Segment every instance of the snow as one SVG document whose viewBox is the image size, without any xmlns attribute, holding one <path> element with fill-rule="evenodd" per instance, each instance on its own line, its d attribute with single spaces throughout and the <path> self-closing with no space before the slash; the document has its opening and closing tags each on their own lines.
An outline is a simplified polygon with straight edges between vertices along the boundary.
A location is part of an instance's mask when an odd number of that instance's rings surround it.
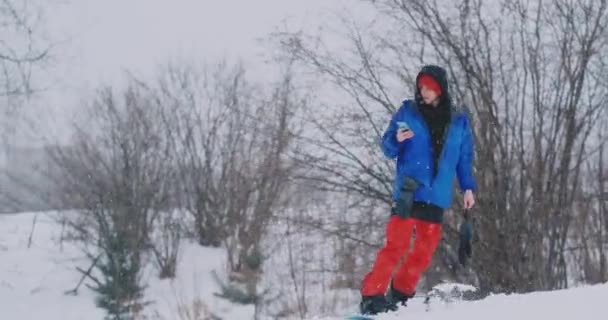
<svg viewBox="0 0 608 320">
<path fill-rule="evenodd" d="M 95 293 L 83 285 L 76 296 L 63 293 L 73 288 L 81 277 L 74 267 L 88 268 L 88 264 L 79 248 L 68 242 L 59 243 L 62 227 L 55 221 L 56 213 L 21 213 L 23 214 L 0 215 L 0 302 L 0 319 L 42 319 L 53 320 L 102 319 L 105 312 L 94 305 Z M 608 284 L 583 286 L 567 290 L 507 295 L 492 295 L 480 301 L 461 301 L 445 302 L 435 298 L 428 307 L 422 297 L 411 300 L 407 308 L 402 308 L 395 313 L 377 316 L 377 320 L 406 319 L 494 320 L 535 319 L 570 320 L 574 318 L 595 319 L 604 319 L 605 303 L 608 299 Z M 178 277 L 174 280 L 158 280 L 156 269 L 149 267 L 144 273 L 144 281 L 147 286 L 145 300 L 154 302 L 145 310 L 150 319 L 180 319 L 178 312 L 180 306 L 191 306 L 200 300 L 215 315 L 225 320 L 253 319 L 254 307 L 233 304 L 214 295 L 220 291 L 211 274 L 213 270 L 223 277 L 225 254 L 223 249 L 201 247 L 194 243 L 183 243 L 178 266 Z M 471 286 L 445 283 L 434 287 L 442 292 L 474 290 Z M 344 319 L 335 315 L 330 317 L 313 316 L 306 318 L 312 320 L 333 320 Z M 33 219 L 38 216 L 29 249 L 28 245 Z M 357 309 L 355 305 L 338 313 L 344 315 L 352 314 Z M 318 292 L 318 300 L 334 293 Z"/>
<path fill-rule="evenodd" d="M 439 300 L 434 300 L 427 306 L 424 302 L 424 298 L 415 298 L 409 302 L 407 307 L 403 307 L 393 313 L 377 315 L 374 319 L 379 320 L 413 319 L 420 320 L 438 320 L 442 319 L 457 320 L 483 320 L 544 319 L 558 320 L 585 319 L 605 319 L 605 305 L 608 300 L 608 284 L 590 286 L 583 286 L 566 290 L 507 295 L 503 294 L 493 295 L 478 301 L 460 301 L 449 303 L 445 303 Z M 335 320 L 344 318 L 328 317 L 314 317 L 310 320 Z M 345 315 L 352 314 L 353 310 L 344 313 Z"/>
<path fill-rule="evenodd" d="M 85 286 L 81 286 L 77 295 L 67 295 L 63 292 L 73 289 L 80 279 L 80 275 L 74 268 L 78 266 L 85 270 L 89 265 L 80 249 L 73 244 L 66 242 L 60 244 L 61 227 L 54 219 L 57 215 L 53 213 L 23 213 L 21 214 L 0 215 L 0 319 L 27 319 L 66 320 L 103 319 L 105 312 L 95 306 L 95 293 Z M 221 276 L 224 269 L 225 253 L 222 249 L 204 248 L 192 243 L 183 243 L 178 266 L 178 275 L 175 280 L 158 280 L 156 269 L 150 267 L 143 273 L 143 280 L 147 286 L 144 300 L 154 302 L 145 309 L 151 319 L 166 320 L 180 319 L 177 314 L 180 307 L 190 307 L 199 300 L 214 314 L 223 319 L 253 319 L 253 306 L 235 305 L 213 294 L 220 292 L 219 287 L 213 279 L 210 272 L 215 271 Z M 32 229 L 33 220 L 36 215 L 37 219 L 30 248 L 28 248 L 28 239 Z"/>
<path fill-rule="evenodd" d="M 192 307 L 198 297 L 202 300 L 213 314 L 223 319 L 253 319 L 254 305 L 236 305 L 222 298 L 216 296 L 215 293 L 220 293 L 219 287 L 212 276 L 212 271 L 222 274 L 225 267 L 223 263 L 226 259 L 224 250 L 216 248 L 205 248 L 195 243 L 187 243 L 180 249 L 182 253 L 177 272 L 176 280 L 152 281 L 148 283 L 147 298 L 153 298 L 158 302 L 152 308 L 155 314 L 160 314 L 162 319 L 171 320 L 176 319 L 175 315 L 180 305 Z M 149 278 L 153 280 L 154 274 L 151 274 Z"/>
<path fill-rule="evenodd" d="M 443 292 L 449 292 L 456 291 L 460 292 L 473 291 L 474 293 L 478 289 L 471 285 L 455 283 L 443 283 L 432 287 L 436 290 Z"/>
<path fill-rule="evenodd" d="M 95 308 L 93 296 L 85 287 L 78 296 L 64 296 L 63 291 L 71 289 L 76 285 L 79 279 L 78 273 L 74 270 L 74 266 L 84 266 L 76 248 L 62 247 L 57 243 L 57 226 L 55 222 L 43 215 L 38 216 L 30 248 L 28 248 L 28 240 L 32 226 L 32 222 L 35 214 L 21 214 L 17 215 L 0 215 L 0 299 L 2 306 L 0 313 L 3 319 L 53 319 L 61 317 L 67 320 L 102 318 L 103 314 L 102 310 Z"/>
</svg>

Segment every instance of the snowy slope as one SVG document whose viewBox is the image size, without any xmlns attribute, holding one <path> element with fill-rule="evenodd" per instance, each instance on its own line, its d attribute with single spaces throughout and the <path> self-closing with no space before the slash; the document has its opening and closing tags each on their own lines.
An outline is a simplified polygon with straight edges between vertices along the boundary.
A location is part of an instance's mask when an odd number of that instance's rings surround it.
<svg viewBox="0 0 608 320">
<path fill-rule="evenodd" d="M 608 301 L 608 284 L 582 287 L 565 290 L 515 295 L 493 295 L 481 301 L 461 301 L 450 303 L 446 303 L 436 300 L 427 307 L 422 298 L 416 298 L 408 303 L 408 307 L 403 307 L 395 313 L 379 315 L 373 319 L 382 320 L 411 319 L 422 320 L 502 320 L 549 319 L 553 320 L 592 319 L 607 319 Z M 309 320 L 337 320 L 343 318 L 335 317 L 314 317 Z"/>
<path fill-rule="evenodd" d="M 95 293 L 83 285 L 76 296 L 63 294 L 64 292 L 73 289 L 80 278 L 79 272 L 75 271 L 76 266 L 86 269 L 88 264 L 80 250 L 75 246 L 65 242 L 61 246 L 58 241 L 61 233 L 61 227 L 53 220 L 53 214 L 39 213 L 29 249 L 28 241 L 35 213 L 0 215 L 0 319 L 13 320 L 30 319 L 63 320 L 104 319 L 104 311 L 94 305 Z M 203 248 L 195 244 L 184 244 L 181 250 L 177 279 L 159 281 L 155 268 L 149 268 L 143 276 L 147 286 L 145 300 L 154 302 L 145 310 L 150 319 L 167 320 L 180 320 L 178 308 L 189 307 L 199 301 L 206 305 L 210 312 L 224 319 L 253 319 L 253 306 L 237 306 L 213 295 L 220 290 L 212 278 L 211 271 L 215 270 L 221 275 L 223 270 L 224 250 Z"/>
<path fill-rule="evenodd" d="M 63 249 L 56 241 L 58 237 L 56 224 L 46 216 L 39 215 L 34 230 L 31 247 L 28 249 L 28 239 L 32 228 L 33 214 L 21 214 L 19 215 L 0 215 L 0 299 L 1 303 L 0 318 L 5 319 L 58 319 L 62 318 L 67 320 L 103 318 L 103 311 L 95 307 L 92 293 L 85 288 L 81 288 L 80 294 L 76 296 L 66 296 L 62 292 L 74 288 L 80 277 L 74 269 L 75 265 L 86 268 L 77 249 L 64 245 Z"/>
<path fill-rule="evenodd" d="M 79 249 L 70 243 L 58 244 L 61 228 L 52 218 L 52 214 L 39 213 L 29 249 L 28 241 L 35 213 L 0 215 L 0 319 L 20 320 L 25 319 L 66 320 L 103 319 L 104 312 L 94 305 L 94 292 L 83 286 L 77 296 L 65 295 L 64 291 L 73 289 L 80 277 L 74 268 L 78 266 L 84 268 L 88 266 Z M 437 300 L 432 303 L 429 311 L 421 299 L 415 299 L 405 308 L 392 315 L 377 316 L 377 320 L 411 319 L 488 320 L 538 319 L 569 320 L 578 318 L 587 319 L 607 319 L 608 284 L 559 291 L 534 293 L 523 295 L 493 295 L 481 301 L 445 304 Z M 180 320 L 178 310 L 180 305 L 190 306 L 197 300 L 202 301 L 212 313 L 226 320 L 253 319 L 253 306 L 237 306 L 213 295 L 219 289 L 209 273 L 214 270 L 221 274 L 223 269 L 224 253 L 221 249 L 202 248 L 194 244 L 183 244 L 178 271 L 178 277 L 175 281 L 158 280 L 155 269 L 149 268 L 144 277 L 147 285 L 146 300 L 155 302 L 146 309 L 150 319 Z M 308 317 L 317 320 L 337 320 L 343 318 L 335 317 Z M 343 315 L 355 310 L 355 305 Z"/>
</svg>

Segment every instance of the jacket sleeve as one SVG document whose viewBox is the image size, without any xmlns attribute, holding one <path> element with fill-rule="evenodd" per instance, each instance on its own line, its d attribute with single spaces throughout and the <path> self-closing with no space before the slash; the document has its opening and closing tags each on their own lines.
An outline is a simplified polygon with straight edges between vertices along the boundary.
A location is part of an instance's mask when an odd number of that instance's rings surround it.
<svg viewBox="0 0 608 320">
<path fill-rule="evenodd" d="M 397 131 L 397 118 L 401 111 L 402 106 L 393 116 L 389 124 L 382 137 L 381 145 L 384 155 L 389 158 L 392 159 L 396 158 L 400 150 L 402 143 L 398 142 L 396 137 Z"/>
<path fill-rule="evenodd" d="M 456 170 L 457 170 L 457 174 L 461 191 L 472 190 L 470 191 L 477 192 L 477 185 L 473 175 L 474 144 L 472 134 L 472 129 L 469 123 L 468 115 L 467 117 L 466 113 L 463 117 L 464 120 L 463 137 L 461 144 L 460 156 L 458 162 Z"/>
</svg>

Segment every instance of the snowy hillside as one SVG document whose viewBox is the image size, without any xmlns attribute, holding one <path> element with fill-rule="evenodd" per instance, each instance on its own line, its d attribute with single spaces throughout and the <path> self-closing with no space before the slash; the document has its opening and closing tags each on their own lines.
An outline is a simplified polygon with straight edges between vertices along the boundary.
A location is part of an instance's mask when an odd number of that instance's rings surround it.
<svg viewBox="0 0 608 320">
<path fill-rule="evenodd" d="M 85 269 L 89 266 L 80 249 L 68 243 L 59 244 L 61 228 L 52 218 L 51 214 L 38 213 L 37 219 L 29 248 L 28 241 L 32 228 L 35 212 L 26 214 L 0 215 L 0 319 L 13 320 L 29 319 L 66 320 L 103 319 L 104 311 L 96 307 L 94 302 L 95 294 L 87 287 L 81 286 L 76 296 L 63 294 L 75 287 L 81 275 L 74 269 L 78 266 Z M 219 292 L 218 287 L 212 278 L 211 271 L 216 270 L 220 275 L 223 269 L 224 253 L 220 250 L 185 244 L 182 248 L 178 270 L 178 277 L 174 281 L 158 280 L 156 269 L 150 268 L 144 275 L 144 280 L 148 286 L 145 299 L 154 302 L 146 310 L 151 319 L 166 320 L 180 320 L 178 309 L 192 309 L 192 305 L 201 302 L 208 308 L 209 312 L 223 319 L 253 319 L 253 306 L 237 306 L 215 296 L 213 292 Z"/>
<path fill-rule="evenodd" d="M 52 219 L 52 215 L 39 212 L 29 248 L 29 238 L 35 213 L 12 215 L 0 215 L 0 319 L 31 319 L 60 320 L 103 319 L 104 312 L 94 305 L 94 293 L 83 285 L 76 296 L 63 294 L 75 287 L 81 276 L 75 271 L 76 265 L 84 269 L 88 266 L 79 249 L 68 243 L 61 245 L 58 241 L 62 228 Z M 408 319 L 492 320 L 533 319 L 570 320 L 578 318 L 589 319 L 605 319 L 606 302 L 608 298 L 608 285 L 599 285 L 560 291 L 535 293 L 524 295 L 494 295 L 482 301 L 445 304 L 437 300 L 432 303 L 429 311 L 421 298 L 414 299 L 407 308 L 400 310 L 395 314 L 379 316 L 377 320 Z M 196 245 L 183 245 L 177 279 L 172 282 L 167 280 L 159 281 L 152 267 L 144 276 L 147 283 L 146 300 L 155 302 L 146 310 L 151 319 L 180 320 L 178 309 L 191 306 L 196 301 L 202 301 L 213 314 L 224 320 L 253 319 L 253 306 L 237 306 L 213 295 L 219 289 L 211 277 L 211 270 L 222 272 L 223 250 L 203 248 Z M 317 320 L 337 320 L 341 317 L 308 317 Z"/>
<path fill-rule="evenodd" d="M 403 308 L 392 314 L 385 314 L 377 316 L 373 319 L 382 320 L 413 319 L 420 320 L 438 320 L 442 319 L 451 320 L 509 320 L 542 319 L 561 320 L 584 319 L 606 319 L 606 305 L 608 301 L 608 284 L 584 287 L 566 290 L 516 295 L 494 295 L 480 301 L 444 303 L 437 300 L 427 306 L 422 298 L 416 298 L 408 303 L 408 308 Z M 337 320 L 343 318 L 317 317 L 310 320 Z"/>
</svg>

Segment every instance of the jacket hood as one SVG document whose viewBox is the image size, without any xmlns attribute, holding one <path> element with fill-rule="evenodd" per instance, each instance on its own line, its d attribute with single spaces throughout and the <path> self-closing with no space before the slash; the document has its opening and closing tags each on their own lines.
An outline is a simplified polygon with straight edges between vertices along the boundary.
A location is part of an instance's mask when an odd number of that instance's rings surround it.
<svg viewBox="0 0 608 320">
<path fill-rule="evenodd" d="M 422 99 L 418 85 L 419 78 L 424 74 L 431 76 L 439 85 L 441 89 L 442 93 L 440 97 L 441 101 L 441 104 L 446 104 L 451 107 L 451 99 L 447 77 L 447 73 L 445 69 L 436 65 L 424 65 L 421 69 L 416 77 L 415 86 L 416 86 L 415 93 L 416 91 L 415 98 L 417 105 L 421 105 Z"/>
</svg>

